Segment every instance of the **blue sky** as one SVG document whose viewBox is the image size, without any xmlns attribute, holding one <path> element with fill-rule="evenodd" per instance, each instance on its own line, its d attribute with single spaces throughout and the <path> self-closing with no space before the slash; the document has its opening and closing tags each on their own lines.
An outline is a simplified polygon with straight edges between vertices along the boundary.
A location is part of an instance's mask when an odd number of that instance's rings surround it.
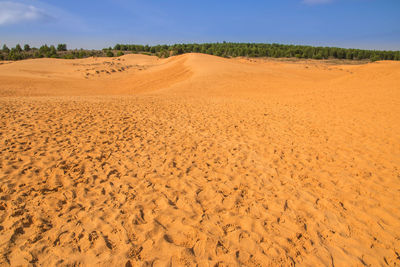
<svg viewBox="0 0 400 267">
<path fill-rule="evenodd" d="M 40 0 L 0 0 L 0 45 L 5 44 L 13 46 L 17 43 L 33 45 L 67 43 L 69 48 L 103 48 L 119 43 L 154 44 L 218 42 L 226 41 L 239 42 L 256 42 L 315 45 L 322 46 L 335 46 L 351 48 L 400 50 L 400 0 L 257 0 L 204 0 L 200 1 L 180 0 L 70 0 L 66 1 Z"/>
</svg>

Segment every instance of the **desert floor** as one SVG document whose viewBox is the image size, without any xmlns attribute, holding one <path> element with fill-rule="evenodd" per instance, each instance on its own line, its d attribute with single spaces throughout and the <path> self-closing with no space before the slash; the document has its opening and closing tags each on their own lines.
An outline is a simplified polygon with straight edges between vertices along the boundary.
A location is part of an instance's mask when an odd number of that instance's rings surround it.
<svg viewBox="0 0 400 267">
<path fill-rule="evenodd" d="M 315 61 L 281 61 L 261 59 L 225 59 L 201 54 L 188 54 L 165 59 L 141 55 L 128 55 L 117 58 L 94 58 L 78 60 L 40 59 L 0 63 L 0 265 L 25 265 L 184 266 L 281 266 L 399 266 L 400 259 L 400 62 L 382 62 L 354 65 Z"/>
</svg>

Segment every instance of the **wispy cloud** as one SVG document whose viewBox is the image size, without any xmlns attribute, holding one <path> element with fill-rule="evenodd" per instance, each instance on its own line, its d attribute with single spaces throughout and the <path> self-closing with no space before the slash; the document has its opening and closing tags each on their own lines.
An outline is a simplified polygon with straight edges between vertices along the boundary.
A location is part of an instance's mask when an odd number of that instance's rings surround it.
<svg viewBox="0 0 400 267">
<path fill-rule="evenodd" d="M 53 19 L 53 17 L 46 13 L 46 11 L 40 8 L 27 4 L 8 1 L 0 1 L 0 26 L 10 24 L 15 24 L 27 22 L 47 21 Z"/>
<path fill-rule="evenodd" d="M 302 2 L 305 4 L 312 5 L 325 4 L 330 3 L 334 0 L 303 0 Z"/>
</svg>

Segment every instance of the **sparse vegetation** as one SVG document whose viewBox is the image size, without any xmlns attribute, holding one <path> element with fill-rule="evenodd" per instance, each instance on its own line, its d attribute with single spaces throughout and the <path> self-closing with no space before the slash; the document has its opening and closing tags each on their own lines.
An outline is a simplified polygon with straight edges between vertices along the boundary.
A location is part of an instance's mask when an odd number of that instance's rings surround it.
<svg viewBox="0 0 400 267">
<path fill-rule="evenodd" d="M 114 46 L 100 50 L 68 50 L 66 44 L 58 44 L 57 48 L 53 45 L 48 46 L 47 43 L 39 48 L 31 47 L 26 43 L 23 50 L 19 44 L 10 49 L 4 44 L 0 53 L 0 60 L 17 60 L 31 58 L 44 58 L 42 57 L 71 59 L 78 58 L 82 58 L 94 56 L 106 56 L 108 57 L 121 56 L 127 53 L 139 53 L 149 55 L 155 55 L 162 58 L 191 52 L 208 54 L 223 57 L 262 57 L 285 58 L 312 59 L 337 59 L 378 61 L 379 60 L 400 60 L 400 51 L 389 51 L 349 49 L 334 47 L 319 47 L 295 45 L 272 44 L 252 43 L 230 43 L 225 42 L 221 43 L 183 44 L 149 46 L 150 45 L 134 45 L 118 44 Z"/>
</svg>

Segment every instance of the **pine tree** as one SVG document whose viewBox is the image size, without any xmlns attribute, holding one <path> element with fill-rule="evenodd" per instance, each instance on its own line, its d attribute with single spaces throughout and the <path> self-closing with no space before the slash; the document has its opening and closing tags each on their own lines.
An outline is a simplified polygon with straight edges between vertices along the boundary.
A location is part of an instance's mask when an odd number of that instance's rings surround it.
<svg viewBox="0 0 400 267">
<path fill-rule="evenodd" d="M 4 44 L 2 50 L 3 52 L 8 53 L 10 52 L 10 50 L 7 46 L 7 45 Z"/>
<path fill-rule="evenodd" d="M 19 54 L 22 50 L 22 49 L 20 45 L 21 44 L 17 44 L 15 48 L 15 49 Z"/>
<path fill-rule="evenodd" d="M 56 57 L 57 55 L 57 51 L 54 45 L 51 45 L 49 51 L 47 55 L 47 57 Z"/>
</svg>

